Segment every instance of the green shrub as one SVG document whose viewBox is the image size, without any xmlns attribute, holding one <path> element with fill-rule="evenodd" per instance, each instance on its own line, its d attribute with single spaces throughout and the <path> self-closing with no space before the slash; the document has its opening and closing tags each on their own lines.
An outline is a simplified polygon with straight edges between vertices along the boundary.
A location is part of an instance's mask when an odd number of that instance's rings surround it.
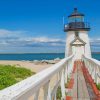
<svg viewBox="0 0 100 100">
<path fill-rule="evenodd" d="M 99 91 L 100 89 L 100 83 L 96 85 Z"/>
<path fill-rule="evenodd" d="M 8 65 L 0 65 L 0 90 L 10 86 L 28 77 L 34 74 L 36 74 L 30 70 L 25 68 L 19 67 Z"/>
<path fill-rule="evenodd" d="M 62 95 L 61 91 L 61 87 L 58 87 L 56 96 L 57 98 L 57 100 L 61 100 Z"/>
<path fill-rule="evenodd" d="M 57 98 L 57 100 L 61 100 L 62 95 L 61 91 L 61 87 L 59 86 L 57 90 L 56 96 Z M 65 93 L 66 96 L 69 94 Z"/>
<path fill-rule="evenodd" d="M 68 87 L 70 81 L 70 79 L 69 77 L 66 84 L 65 82 L 65 88 L 69 88 Z"/>
<path fill-rule="evenodd" d="M 5 76 L 0 76 L 0 90 L 5 88 L 6 87 L 11 86 L 11 85 L 16 83 L 17 82 L 13 77 L 8 75 L 9 76 L 3 75 Z"/>
</svg>

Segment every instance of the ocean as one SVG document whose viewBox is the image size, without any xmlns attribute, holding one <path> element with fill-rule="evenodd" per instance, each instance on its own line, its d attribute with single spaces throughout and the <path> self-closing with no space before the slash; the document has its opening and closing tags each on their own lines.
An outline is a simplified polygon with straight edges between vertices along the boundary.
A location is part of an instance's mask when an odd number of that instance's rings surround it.
<svg viewBox="0 0 100 100">
<path fill-rule="evenodd" d="M 26 53 L 24 54 L 0 54 L 0 60 L 25 60 L 29 61 L 38 60 L 51 60 L 56 58 L 60 58 L 60 59 L 64 58 L 64 55 L 66 54 L 62 53 L 36 53 L 38 54 L 34 53 Z M 100 54 L 92 54 L 92 57 L 98 60 L 100 60 Z"/>
</svg>

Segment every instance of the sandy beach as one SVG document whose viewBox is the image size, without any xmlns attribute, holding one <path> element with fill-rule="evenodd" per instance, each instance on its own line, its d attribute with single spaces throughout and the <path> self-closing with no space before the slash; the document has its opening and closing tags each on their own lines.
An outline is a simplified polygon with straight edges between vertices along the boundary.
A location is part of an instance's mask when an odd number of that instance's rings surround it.
<svg viewBox="0 0 100 100">
<path fill-rule="evenodd" d="M 37 73 L 53 65 L 54 64 L 51 64 L 43 62 L 38 62 L 36 63 L 32 61 L 12 61 L 4 60 L 0 60 L 0 64 L 9 65 L 16 65 L 18 67 L 23 67 L 31 70 L 32 71 L 36 72 Z M 55 61 L 56 64 L 58 61 Z"/>
<path fill-rule="evenodd" d="M 43 70 L 52 66 L 53 65 L 55 64 L 49 64 L 45 62 L 39 62 L 35 63 L 32 61 L 6 61 L 2 60 L 1 59 L 0 64 L 9 65 L 16 65 L 18 67 L 23 67 L 31 70 L 32 71 L 37 73 Z M 53 78 L 52 76 L 52 81 L 50 83 L 50 88 L 51 86 L 51 89 L 56 81 L 57 77 L 56 74 Z M 44 100 L 42 99 L 43 97 L 43 89 L 41 88 L 39 95 L 39 100 Z M 33 97 L 34 96 L 30 97 L 30 99 L 28 100 L 34 100 Z M 59 62 L 59 60 L 57 61 L 53 61 L 53 63 L 55 63 Z"/>
</svg>

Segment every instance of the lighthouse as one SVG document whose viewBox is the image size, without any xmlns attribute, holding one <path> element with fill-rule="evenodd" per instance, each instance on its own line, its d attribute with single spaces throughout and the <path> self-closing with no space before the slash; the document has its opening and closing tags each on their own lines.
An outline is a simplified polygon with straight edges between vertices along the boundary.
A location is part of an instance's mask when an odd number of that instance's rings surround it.
<svg viewBox="0 0 100 100">
<path fill-rule="evenodd" d="M 86 21 L 85 23 L 84 17 L 85 15 L 81 13 L 78 12 L 77 8 L 74 8 L 74 10 L 72 14 L 68 16 L 68 24 L 65 24 L 64 27 L 64 32 L 67 32 L 66 45 L 65 52 L 65 56 L 67 57 L 73 54 L 75 55 L 75 59 L 79 60 L 79 58 L 80 60 L 83 54 L 89 57 L 91 57 L 91 52 L 89 40 L 88 33 L 90 30 L 90 26 Z"/>
</svg>

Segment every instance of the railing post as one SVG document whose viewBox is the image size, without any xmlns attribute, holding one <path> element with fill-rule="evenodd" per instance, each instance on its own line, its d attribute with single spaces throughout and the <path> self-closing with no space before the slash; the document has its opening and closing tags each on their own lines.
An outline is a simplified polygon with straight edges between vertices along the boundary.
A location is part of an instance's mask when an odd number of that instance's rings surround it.
<svg viewBox="0 0 100 100">
<path fill-rule="evenodd" d="M 97 72 L 97 66 L 95 66 L 95 82 L 97 85 L 98 81 L 97 83 L 97 79 L 98 75 L 97 77 L 98 70 Z"/>
<path fill-rule="evenodd" d="M 97 84 L 100 83 L 100 75 L 99 77 L 100 73 L 99 66 L 97 66 L 97 78 L 96 82 Z"/>
<path fill-rule="evenodd" d="M 45 84 L 43 88 L 44 92 L 44 100 L 47 100 L 48 94 L 48 89 L 49 83 L 48 83 L 46 84 Z"/>
<path fill-rule="evenodd" d="M 68 77 L 70 77 L 71 71 L 71 63 L 69 59 L 68 64 Z"/>
<path fill-rule="evenodd" d="M 67 63 L 67 77 L 69 77 L 69 60 Z"/>
<path fill-rule="evenodd" d="M 56 94 L 55 92 L 54 99 L 55 100 L 57 100 L 56 95 Z"/>
<path fill-rule="evenodd" d="M 97 84 L 100 83 L 100 79 L 99 72 L 97 74 L 97 83 L 96 81 Z"/>
<path fill-rule="evenodd" d="M 89 67 L 88 65 L 89 69 L 89 73 L 92 77 L 93 70 L 93 66 L 91 62 L 89 62 Z"/>
<path fill-rule="evenodd" d="M 49 83 L 50 81 L 46 83 L 43 88 L 44 92 L 44 100 L 49 100 L 47 99 L 51 100 L 51 94 L 50 87 Z"/>
<path fill-rule="evenodd" d="M 83 58 L 85 66 L 86 68 L 86 63 L 87 63 L 85 58 Z"/>
<path fill-rule="evenodd" d="M 49 84 L 48 93 L 48 100 L 52 100 L 51 93 L 51 89 Z"/>
<path fill-rule="evenodd" d="M 60 100 L 65 100 L 65 88 L 64 75 L 64 70 L 63 68 L 61 75 L 61 87 L 62 99 Z"/>
<path fill-rule="evenodd" d="M 90 71 L 90 62 L 87 62 L 89 74 L 91 74 Z"/>
<path fill-rule="evenodd" d="M 89 69 L 89 73 L 91 76 L 91 70 L 92 70 L 91 66 L 91 62 L 89 60 L 88 65 Z"/>
<path fill-rule="evenodd" d="M 73 60 L 71 58 L 70 62 L 71 66 L 71 74 L 73 70 Z"/>
<path fill-rule="evenodd" d="M 93 64 L 93 70 L 92 74 L 92 78 L 95 82 L 95 68 Z"/>
<path fill-rule="evenodd" d="M 39 94 L 40 89 L 38 89 L 34 95 L 34 100 L 38 100 Z"/>
<path fill-rule="evenodd" d="M 65 83 L 67 83 L 68 77 L 68 63 L 66 63 L 65 68 Z"/>
</svg>

